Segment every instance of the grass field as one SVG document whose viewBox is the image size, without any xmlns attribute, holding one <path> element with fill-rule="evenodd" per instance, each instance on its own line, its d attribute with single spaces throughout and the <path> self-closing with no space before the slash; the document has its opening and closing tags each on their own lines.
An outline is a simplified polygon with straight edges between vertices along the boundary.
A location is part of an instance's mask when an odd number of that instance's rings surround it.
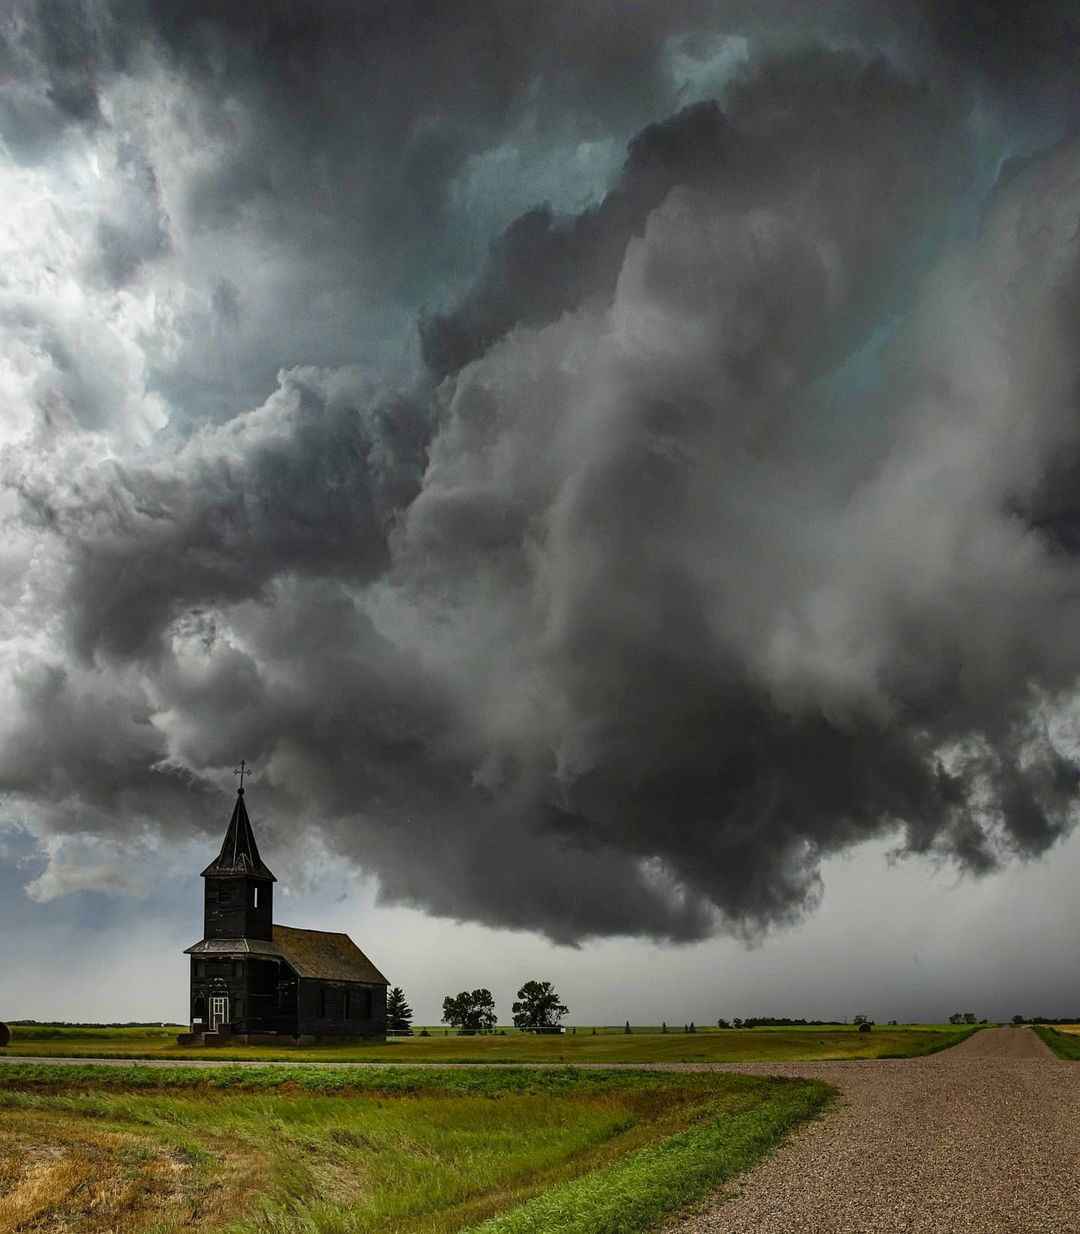
<svg viewBox="0 0 1080 1234">
<path fill-rule="evenodd" d="M 162 1234 L 191 1229 L 236 1234 L 442 1234 L 479 1227 L 487 1234 L 626 1234 L 652 1227 L 666 1212 L 692 1200 L 765 1154 L 793 1124 L 823 1109 L 832 1091 L 816 1082 L 718 1074 L 553 1070 L 268 1069 L 116 1068 L 14 1065 L 0 1071 L 0 1234 L 29 1230 Z"/>
<path fill-rule="evenodd" d="M 296 1048 L 275 1047 L 178 1048 L 175 1039 L 177 1027 L 158 1029 L 118 1029 L 13 1027 L 13 1040 L 0 1054 L 83 1057 L 217 1058 L 231 1060 L 432 1063 L 498 1062 L 517 1063 L 773 1062 L 916 1056 L 957 1044 L 975 1029 L 933 1026 L 878 1027 L 866 1034 L 845 1026 L 822 1028 L 758 1028 L 750 1030 L 700 1030 L 694 1033 L 636 1030 L 627 1036 L 622 1030 L 543 1036 L 511 1033 L 481 1037 L 420 1036 L 373 1044 L 332 1045 Z"/>
<path fill-rule="evenodd" d="M 1034 1025 L 1034 1031 L 1049 1047 L 1058 1057 L 1069 1060 L 1080 1060 L 1080 1025 L 1062 1025 L 1058 1026 Z"/>
</svg>

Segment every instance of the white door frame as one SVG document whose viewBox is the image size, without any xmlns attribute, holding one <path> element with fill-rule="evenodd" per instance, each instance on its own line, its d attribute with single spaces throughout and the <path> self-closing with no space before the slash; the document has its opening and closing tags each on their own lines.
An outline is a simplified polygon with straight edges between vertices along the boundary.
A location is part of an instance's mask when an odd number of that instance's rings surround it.
<svg viewBox="0 0 1080 1234">
<path fill-rule="evenodd" d="M 227 995 L 211 995 L 209 999 L 209 1009 L 210 1031 L 217 1031 L 222 1024 L 227 1024 L 229 1019 L 229 1000 Z"/>
</svg>

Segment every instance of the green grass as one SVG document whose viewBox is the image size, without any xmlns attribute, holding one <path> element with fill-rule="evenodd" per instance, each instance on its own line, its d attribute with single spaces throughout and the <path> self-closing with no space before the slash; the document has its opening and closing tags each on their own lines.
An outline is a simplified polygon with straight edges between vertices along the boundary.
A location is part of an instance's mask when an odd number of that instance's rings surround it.
<svg viewBox="0 0 1080 1234">
<path fill-rule="evenodd" d="M 48 1039 L 36 1035 L 40 1030 L 15 1028 L 12 1043 L 1 1053 L 8 1055 L 182 1059 L 215 1058 L 222 1060 L 429 1063 L 590 1063 L 609 1064 L 667 1062 L 776 1062 L 908 1057 L 926 1054 L 957 1044 L 975 1029 L 936 1025 L 877 1027 L 870 1033 L 858 1033 L 853 1027 L 801 1028 L 759 1028 L 751 1030 L 700 1030 L 694 1033 L 652 1031 L 580 1033 L 545 1036 L 518 1034 L 466 1037 L 451 1035 L 416 1036 L 379 1043 L 354 1043 L 301 1047 L 269 1047 L 177 1048 L 174 1029 L 146 1030 L 50 1030 Z"/>
<path fill-rule="evenodd" d="M 1063 1033 L 1052 1027 L 1045 1025 L 1033 1025 L 1033 1030 L 1054 1053 L 1060 1058 L 1068 1060 L 1080 1060 L 1080 1037 L 1072 1033 Z"/>
<path fill-rule="evenodd" d="M 241 1234 L 448 1234 L 467 1227 L 495 1231 L 638 1231 L 757 1160 L 796 1123 L 825 1108 L 833 1090 L 811 1081 L 705 1073 L 551 1070 L 270 1069 L 118 1068 L 12 1066 L 0 1072 L 0 1229 L 69 1228 L 90 1234 L 111 1229 L 159 1234 L 193 1228 Z M 23 1210 L 5 1226 L 5 1196 L 20 1195 Z M 28 1178 L 41 1193 L 26 1199 Z"/>
<path fill-rule="evenodd" d="M 721 1185 L 735 1174 L 748 1169 L 784 1138 L 793 1124 L 819 1113 L 829 1098 L 811 1087 L 776 1093 L 743 1114 L 711 1120 L 648 1146 L 622 1161 L 550 1189 L 507 1214 L 474 1227 L 475 1234 L 630 1234 L 651 1229 L 664 1217 Z"/>
</svg>

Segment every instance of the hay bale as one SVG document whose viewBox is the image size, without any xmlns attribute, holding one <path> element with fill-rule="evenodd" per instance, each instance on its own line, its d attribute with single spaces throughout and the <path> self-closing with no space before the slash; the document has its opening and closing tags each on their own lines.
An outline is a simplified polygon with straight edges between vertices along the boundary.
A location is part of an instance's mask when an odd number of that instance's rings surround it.
<svg viewBox="0 0 1080 1234">
<path fill-rule="evenodd" d="M 858 1030 L 860 1033 L 864 1032 L 868 1032 L 872 1031 L 872 1024 L 868 1022 L 864 1022 L 859 1025 Z"/>
</svg>

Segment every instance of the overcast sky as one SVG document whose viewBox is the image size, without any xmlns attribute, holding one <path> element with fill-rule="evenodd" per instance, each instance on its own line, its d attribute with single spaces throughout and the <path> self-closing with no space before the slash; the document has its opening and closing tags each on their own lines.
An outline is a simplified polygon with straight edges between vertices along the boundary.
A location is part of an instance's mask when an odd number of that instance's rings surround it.
<svg viewBox="0 0 1080 1234">
<path fill-rule="evenodd" d="M 0 730 L 0 1016 L 79 1019 L 181 1018 L 187 998 L 184 957 L 202 922 L 199 872 L 221 841 L 241 756 L 255 767 L 248 802 L 287 924 L 348 930 L 429 1021 L 450 989 L 490 985 L 504 1011 L 522 979 L 554 979 L 580 1024 L 760 1014 L 894 1018 L 1077 1012 L 1080 605 L 1080 95 L 1080 21 L 1073 3 L 546 0 L 542 3 L 16 0 L 0 14 Z"/>
</svg>

